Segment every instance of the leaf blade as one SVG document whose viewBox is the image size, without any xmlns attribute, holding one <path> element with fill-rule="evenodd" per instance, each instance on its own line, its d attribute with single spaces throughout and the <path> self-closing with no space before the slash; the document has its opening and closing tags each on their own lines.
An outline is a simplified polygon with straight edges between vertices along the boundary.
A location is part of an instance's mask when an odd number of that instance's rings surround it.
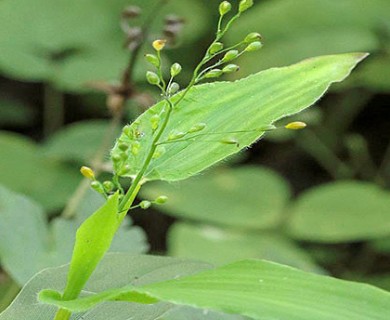
<svg viewBox="0 0 390 320">
<path fill-rule="evenodd" d="M 342 81 L 360 61 L 367 56 L 363 53 L 354 53 L 313 58 L 285 68 L 275 68 L 264 71 L 235 82 L 224 82 L 207 84 L 194 87 L 173 112 L 166 131 L 160 141 L 167 141 L 170 131 L 179 131 L 186 132 L 194 125 L 198 123 L 206 123 L 207 127 L 203 130 L 201 135 L 188 136 L 191 140 L 165 144 L 165 153 L 152 162 L 146 175 L 147 180 L 165 180 L 172 181 L 184 179 L 197 173 L 250 145 L 263 136 L 264 132 L 260 129 L 268 126 L 279 119 L 299 112 L 311 105 L 323 95 L 331 83 Z M 150 124 L 150 117 L 164 111 L 164 101 L 152 107 L 135 121 L 130 128 L 134 132 L 138 132 L 137 137 L 123 133 L 112 151 L 112 155 L 119 155 L 123 153 L 119 148 L 119 143 L 126 143 L 131 144 L 135 141 L 141 145 L 138 155 L 126 154 L 124 161 L 117 161 L 114 165 L 115 171 L 122 172 L 124 176 L 134 176 L 140 169 L 148 151 L 153 134 Z M 240 147 L 233 145 L 223 145 L 219 141 L 230 136 L 232 131 L 239 142 Z"/>
</svg>

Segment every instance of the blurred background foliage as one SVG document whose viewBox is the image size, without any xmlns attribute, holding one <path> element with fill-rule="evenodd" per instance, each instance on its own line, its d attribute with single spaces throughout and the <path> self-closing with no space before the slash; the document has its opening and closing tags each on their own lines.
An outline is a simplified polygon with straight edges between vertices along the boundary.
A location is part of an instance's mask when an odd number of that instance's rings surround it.
<svg viewBox="0 0 390 320">
<path fill-rule="evenodd" d="M 247 55 L 239 61 L 240 71 L 226 80 L 233 80 L 267 68 L 287 65 L 312 56 L 365 50 L 371 54 L 346 81 L 336 87 L 313 108 L 294 119 L 308 122 L 308 128 L 300 132 L 277 129 L 258 144 L 217 167 L 187 181 L 171 184 L 156 182 L 146 186 L 142 193 L 144 200 L 163 194 L 170 196 L 167 204 L 147 212 L 139 211 L 123 227 L 112 249 L 116 251 L 173 255 L 220 264 L 243 258 L 264 258 L 307 270 L 370 283 L 390 290 L 390 2 L 386 0 L 257 0 L 253 8 L 240 19 L 225 40 L 226 45 L 241 40 L 248 32 L 257 31 L 263 35 L 265 47 L 257 54 Z M 1 0 L 0 5 L 0 286 L 0 310 L 4 308 L 32 275 L 46 267 L 61 265 L 69 260 L 75 232 L 80 222 L 102 203 L 102 198 L 88 191 L 88 182 L 82 181 L 78 171 L 79 165 L 91 165 L 103 176 L 109 174 L 108 153 L 120 128 L 157 100 L 159 94 L 146 85 L 144 54 L 151 51 L 150 41 L 166 36 L 172 41 L 163 58 L 168 62 L 179 62 L 184 68 L 179 80 L 184 87 L 191 71 L 212 38 L 217 16 L 219 0 L 78 0 Z M 148 35 L 135 50 L 140 30 Z M 118 99 L 126 102 L 123 109 L 117 111 Z M 137 16 L 135 8 L 130 6 L 140 6 L 141 14 Z"/>
</svg>

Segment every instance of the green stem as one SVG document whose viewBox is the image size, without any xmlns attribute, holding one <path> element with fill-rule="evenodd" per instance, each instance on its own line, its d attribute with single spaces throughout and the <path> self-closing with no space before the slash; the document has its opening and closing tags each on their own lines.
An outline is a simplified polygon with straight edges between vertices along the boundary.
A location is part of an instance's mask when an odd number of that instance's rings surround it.
<svg viewBox="0 0 390 320">
<path fill-rule="evenodd" d="M 46 138 L 61 127 L 64 122 L 64 101 L 63 94 L 57 90 L 50 84 L 45 84 L 44 89 L 44 102 L 43 123 L 43 127 L 44 135 Z"/>
<path fill-rule="evenodd" d="M 69 320 L 71 316 L 71 312 L 67 310 L 63 309 L 59 309 L 56 314 L 54 320 Z"/>
</svg>

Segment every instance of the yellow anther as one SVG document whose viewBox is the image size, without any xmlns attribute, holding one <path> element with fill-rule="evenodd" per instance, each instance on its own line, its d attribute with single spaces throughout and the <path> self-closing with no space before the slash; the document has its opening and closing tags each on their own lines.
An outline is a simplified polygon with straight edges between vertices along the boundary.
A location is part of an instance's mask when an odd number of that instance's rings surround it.
<svg viewBox="0 0 390 320">
<path fill-rule="evenodd" d="M 289 123 L 286 125 L 285 126 L 286 129 L 295 130 L 299 130 L 303 129 L 307 126 L 306 123 L 299 121 L 295 121 L 297 122 L 293 122 Z"/>
<path fill-rule="evenodd" d="M 153 47 L 156 51 L 160 51 L 164 48 L 167 41 L 162 39 L 158 39 L 158 40 L 153 41 L 152 45 Z"/>
<path fill-rule="evenodd" d="M 80 169 L 81 174 L 86 178 L 87 178 L 91 180 L 95 180 L 95 176 L 94 171 L 90 168 L 86 166 L 82 166 Z"/>
</svg>

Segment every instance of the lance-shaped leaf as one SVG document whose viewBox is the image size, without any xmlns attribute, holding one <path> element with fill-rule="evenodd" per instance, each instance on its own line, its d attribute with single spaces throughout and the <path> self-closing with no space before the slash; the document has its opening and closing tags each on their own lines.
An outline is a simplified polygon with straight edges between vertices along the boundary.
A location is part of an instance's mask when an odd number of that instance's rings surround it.
<svg viewBox="0 0 390 320">
<path fill-rule="evenodd" d="M 114 193 L 107 201 L 104 205 L 100 208 L 81 225 L 76 234 L 76 240 L 73 254 L 69 269 L 68 280 L 64 293 L 64 297 L 70 298 L 74 298 L 78 296 L 90 276 L 110 246 L 113 238 L 121 222 L 118 213 L 118 193 Z"/>
<path fill-rule="evenodd" d="M 194 87 L 173 111 L 154 158 L 146 174 L 148 180 L 180 180 L 191 176 L 250 145 L 263 136 L 265 129 L 279 119 L 300 112 L 311 105 L 323 95 L 331 83 L 341 81 L 348 76 L 354 66 L 367 55 L 362 53 L 347 54 L 326 56 L 309 59 L 289 67 L 269 69 L 235 82 L 224 82 L 207 84 Z M 166 111 L 166 102 L 160 102 L 143 114 L 129 127 L 125 128 L 112 152 L 115 170 L 122 176 L 133 176 L 139 171 L 150 149 L 153 134 L 151 118 L 157 114 L 164 118 Z M 206 127 L 201 131 L 182 135 L 200 124 Z M 126 151 L 118 147 L 126 143 L 131 146 Z M 168 141 L 172 133 L 181 139 Z M 178 99 L 182 92 L 172 99 Z"/>
<path fill-rule="evenodd" d="M 139 287 L 130 286 L 120 289 L 114 289 L 76 300 L 68 301 L 61 301 L 59 293 L 52 291 L 45 291 L 40 294 L 40 298 L 45 302 L 64 307 L 74 311 L 81 311 L 103 301 L 112 300 L 125 300 L 149 303 L 156 299 L 182 305 L 188 305 L 244 315 L 255 319 L 280 320 L 343 320 L 347 319 L 362 320 L 385 320 L 389 318 L 390 293 L 369 285 L 350 282 L 329 277 L 312 274 L 274 263 L 264 261 L 246 260 L 194 275 Z"/>
</svg>

